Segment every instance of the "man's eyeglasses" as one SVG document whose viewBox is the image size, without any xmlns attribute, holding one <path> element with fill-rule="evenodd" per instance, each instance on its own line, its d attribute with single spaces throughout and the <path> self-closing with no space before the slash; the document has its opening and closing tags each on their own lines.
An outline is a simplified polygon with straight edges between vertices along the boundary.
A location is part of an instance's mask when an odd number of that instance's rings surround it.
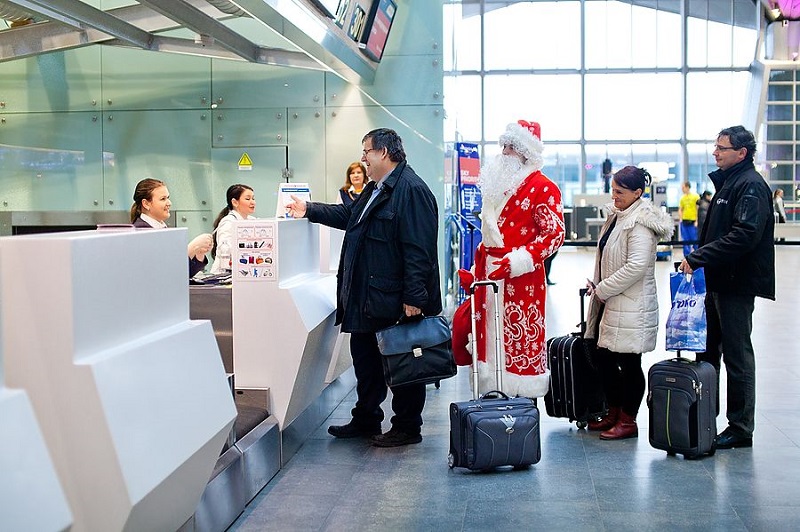
<svg viewBox="0 0 800 532">
<path fill-rule="evenodd" d="M 718 151 L 735 150 L 739 150 L 740 148 L 724 146 L 716 145 L 715 143 L 714 147 L 714 151 Z"/>
<path fill-rule="evenodd" d="M 371 148 L 363 150 L 362 151 L 363 156 L 366 156 L 369 152 L 378 150 L 375 148 Z"/>
</svg>

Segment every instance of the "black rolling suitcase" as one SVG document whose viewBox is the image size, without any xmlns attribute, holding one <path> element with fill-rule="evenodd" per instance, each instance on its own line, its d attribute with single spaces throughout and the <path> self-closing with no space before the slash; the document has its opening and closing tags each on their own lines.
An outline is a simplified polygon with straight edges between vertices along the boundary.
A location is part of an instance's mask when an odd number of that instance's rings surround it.
<svg viewBox="0 0 800 532">
<path fill-rule="evenodd" d="M 710 363 L 692 361 L 681 357 L 678 350 L 677 358 L 658 362 L 651 367 L 648 374 L 649 442 L 655 448 L 665 450 L 670 455 L 683 454 L 686 459 L 699 458 L 706 455 L 710 456 L 715 455 L 717 378 L 716 370 Z M 674 299 L 677 286 L 671 283 L 672 298 Z M 674 262 L 676 272 L 680 263 Z"/>
<path fill-rule="evenodd" d="M 716 370 L 709 362 L 696 362 L 682 358 L 676 358 L 659 362 L 653 365 L 648 373 L 649 442 L 655 448 L 665 450 L 669 455 L 682 454 L 688 459 L 698 458 L 705 455 L 712 456 L 716 449 L 714 441 L 716 434 L 716 395 L 717 379 Z"/>
<path fill-rule="evenodd" d="M 570 422 L 575 421 L 578 428 L 585 428 L 590 420 L 602 416 L 605 412 L 605 400 L 599 375 L 585 348 L 584 334 L 586 329 L 584 298 L 587 289 L 579 289 L 581 314 L 580 331 L 564 336 L 552 338 L 547 341 L 547 354 L 550 373 L 550 388 L 544 398 L 546 411 L 550 417 L 561 418 L 568 418 Z"/>
<path fill-rule="evenodd" d="M 541 456 L 539 411 L 533 399 L 521 397 L 510 398 L 502 392 L 502 373 L 504 366 L 500 359 L 502 337 L 500 326 L 497 295 L 498 285 L 492 281 L 478 281 L 471 286 L 473 343 L 472 348 L 473 362 L 472 366 L 473 400 L 450 403 L 450 450 L 448 460 L 449 468 L 462 467 L 472 470 L 486 470 L 501 466 L 512 466 L 516 469 L 522 469 L 538 462 Z M 477 359 L 474 293 L 477 286 L 493 287 L 495 300 L 496 372 L 498 390 L 479 396 L 478 385 Z"/>
</svg>

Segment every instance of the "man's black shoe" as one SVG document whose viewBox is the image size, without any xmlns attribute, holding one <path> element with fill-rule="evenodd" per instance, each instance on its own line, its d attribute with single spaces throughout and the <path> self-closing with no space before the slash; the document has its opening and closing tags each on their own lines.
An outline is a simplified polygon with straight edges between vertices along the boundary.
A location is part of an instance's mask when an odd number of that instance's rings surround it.
<svg viewBox="0 0 800 532">
<path fill-rule="evenodd" d="M 350 438 L 364 437 L 366 438 L 382 434 L 380 426 L 376 426 L 370 427 L 358 424 L 352 421 L 345 425 L 332 425 L 327 428 L 328 433 L 337 438 L 345 439 Z"/>
<path fill-rule="evenodd" d="M 395 447 L 419 443 L 422 441 L 422 436 L 418 433 L 407 433 L 392 427 L 387 433 L 374 436 L 371 438 L 371 442 L 374 446 L 381 447 Z"/>
<path fill-rule="evenodd" d="M 715 438 L 716 446 L 717 449 L 748 448 L 753 446 L 752 437 L 739 436 L 726 429 Z"/>
</svg>

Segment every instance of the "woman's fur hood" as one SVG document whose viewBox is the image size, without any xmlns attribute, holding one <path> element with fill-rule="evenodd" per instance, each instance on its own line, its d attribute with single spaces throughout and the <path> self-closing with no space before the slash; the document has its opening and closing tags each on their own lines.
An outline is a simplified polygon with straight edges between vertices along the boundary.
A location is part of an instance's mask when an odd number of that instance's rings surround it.
<svg viewBox="0 0 800 532">
<path fill-rule="evenodd" d="M 630 229 L 637 223 L 649 229 L 661 240 L 671 239 L 674 233 L 675 224 L 671 215 L 654 206 L 649 199 L 640 198 L 624 211 L 620 211 L 611 203 L 606 206 L 607 212 L 617 216 L 616 229 Z"/>
</svg>

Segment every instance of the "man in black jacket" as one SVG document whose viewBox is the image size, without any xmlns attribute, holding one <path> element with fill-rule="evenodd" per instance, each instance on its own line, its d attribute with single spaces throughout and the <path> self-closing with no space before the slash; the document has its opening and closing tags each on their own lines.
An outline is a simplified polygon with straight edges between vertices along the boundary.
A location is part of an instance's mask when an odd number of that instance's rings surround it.
<svg viewBox="0 0 800 532">
<path fill-rule="evenodd" d="M 424 384 L 412 384 L 393 388 L 391 431 L 381 435 L 381 425 L 384 415 L 380 405 L 388 397 L 375 332 L 395 323 L 401 316 L 438 315 L 442 309 L 438 263 L 438 206 L 430 189 L 408 164 L 400 137 L 392 129 L 376 129 L 364 135 L 362 158 L 370 181 L 352 205 L 305 202 L 295 197 L 287 207 L 291 216 L 345 230 L 337 277 L 337 308 L 336 323 L 342 325 L 342 331 L 351 333 L 350 345 L 357 385 L 357 402 L 351 412 L 352 420 L 346 425 L 328 427 L 328 432 L 338 438 L 369 437 L 375 446 L 390 447 L 418 443 L 422 440 L 421 429 L 426 390 Z"/>
<path fill-rule="evenodd" d="M 770 188 L 756 170 L 753 162 L 756 146 L 753 134 L 740 125 L 721 130 L 718 136 L 713 154 L 719 169 L 709 175 L 716 189 L 700 236 L 698 249 L 687 256 L 680 266 L 681 271 L 689 273 L 698 268 L 704 267 L 707 286 L 706 307 L 708 326 L 706 352 L 697 354 L 697 359 L 709 362 L 715 366 L 719 377 L 721 358 L 725 362 L 728 379 L 727 396 L 728 427 L 716 437 L 717 449 L 751 447 L 754 428 L 755 402 L 755 357 L 751 341 L 752 319 L 755 296 L 775 300 L 774 227 Z"/>
</svg>

